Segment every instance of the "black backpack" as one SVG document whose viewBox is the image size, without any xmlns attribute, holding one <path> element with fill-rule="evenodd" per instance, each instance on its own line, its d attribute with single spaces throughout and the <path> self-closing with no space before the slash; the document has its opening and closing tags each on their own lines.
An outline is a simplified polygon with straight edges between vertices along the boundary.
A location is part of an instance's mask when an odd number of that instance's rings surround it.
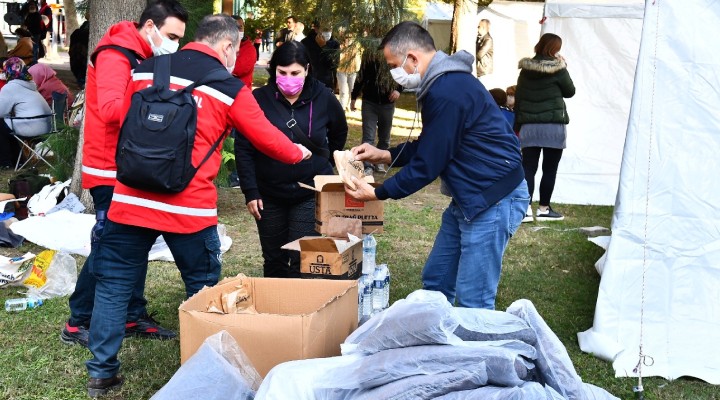
<svg viewBox="0 0 720 400">
<path fill-rule="evenodd" d="M 192 166 L 192 152 L 196 134 L 197 108 L 191 92 L 195 87 L 212 82 L 224 80 L 230 76 L 226 69 L 212 71 L 203 78 L 180 90 L 170 90 L 170 55 L 154 57 L 153 85 L 132 95 L 130 108 L 121 127 L 116 152 L 117 180 L 127 186 L 142 190 L 160 193 L 177 193 L 183 191 L 191 181 L 198 170 L 210 157 L 226 136 L 221 134 L 197 167 Z"/>
</svg>

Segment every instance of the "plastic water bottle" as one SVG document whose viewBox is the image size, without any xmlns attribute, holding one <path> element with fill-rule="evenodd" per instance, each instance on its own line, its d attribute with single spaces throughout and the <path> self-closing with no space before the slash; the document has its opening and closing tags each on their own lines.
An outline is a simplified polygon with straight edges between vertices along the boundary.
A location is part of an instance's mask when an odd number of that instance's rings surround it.
<svg viewBox="0 0 720 400">
<path fill-rule="evenodd" d="M 5 310 L 9 312 L 20 311 L 27 309 L 33 309 L 38 307 L 43 304 L 42 299 L 28 298 L 17 298 L 13 299 L 9 299 L 5 301 Z"/>
<path fill-rule="evenodd" d="M 358 322 L 362 321 L 364 302 L 364 278 L 362 275 L 358 280 Z"/>
<path fill-rule="evenodd" d="M 367 274 L 371 276 L 374 272 L 376 264 L 376 252 L 377 242 L 372 234 L 367 234 L 363 240 L 363 258 L 362 273 Z"/>
<path fill-rule="evenodd" d="M 384 294 L 383 309 L 388 308 L 389 306 L 390 284 L 390 272 L 388 266 L 385 264 L 381 264 L 380 266 L 384 271 L 385 277 Z"/>
<path fill-rule="evenodd" d="M 369 318 L 373 313 L 373 279 L 371 275 L 363 275 L 364 282 L 363 309 L 363 318 Z"/>
<path fill-rule="evenodd" d="M 384 308 L 385 296 L 385 272 L 381 266 L 376 266 L 373 276 L 373 313 L 381 312 Z"/>
</svg>

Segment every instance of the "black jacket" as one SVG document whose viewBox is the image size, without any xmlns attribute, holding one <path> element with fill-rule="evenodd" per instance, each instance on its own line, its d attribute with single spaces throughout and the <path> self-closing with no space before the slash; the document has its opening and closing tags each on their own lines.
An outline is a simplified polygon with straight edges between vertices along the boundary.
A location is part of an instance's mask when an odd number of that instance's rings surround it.
<svg viewBox="0 0 720 400">
<path fill-rule="evenodd" d="M 394 89 L 401 93 L 403 88 L 394 82 L 383 84 L 378 82 L 378 75 L 382 72 L 386 79 L 391 80 L 390 75 L 389 68 L 383 59 L 372 57 L 366 52 L 374 52 L 378 50 L 370 48 L 365 50 L 363 54 L 360 68 L 351 93 L 351 99 L 355 100 L 362 94 L 363 101 L 368 101 L 373 103 L 382 105 L 392 103 L 389 98 L 390 95 Z"/>
<path fill-rule="evenodd" d="M 334 79 L 339 61 L 339 42 L 332 37 L 327 41 L 325 47 L 320 47 L 316 41 L 317 32 L 311 31 L 308 36 L 304 38 L 301 42 L 306 48 L 310 57 L 311 70 L 310 71 L 313 77 L 330 88 L 334 88 Z"/>
<path fill-rule="evenodd" d="M 82 25 L 71 34 L 69 49 L 70 67 L 73 74 L 77 77 L 85 78 L 87 69 L 89 35 L 89 21 L 85 21 Z"/>
<path fill-rule="evenodd" d="M 348 128 L 344 112 L 338 100 L 328 88 L 313 78 L 308 78 L 301 94 L 297 101 L 291 105 L 280 92 L 272 79 L 264 86 L 252 92 L 268 120 L 296 143 L 302 143 L 286 125 L 291 113 L 303 133 L 310 131 L 309 139 L 319 147 L 326 148 L 331 152 L 344 149 Z M 315 195 L 312 191 L 299 187 L 297 181 L 313 186 L 313 178 L 317 175 L 326 175 L 333 174 L 332 166 L 329 160 L 315 154 L 309 159 L 293 165 L 284 164 L 274 160 L 257 151 L 248 140 L 241 136 L 235 139 L 236 162 L 241 188 L 245 196 L 246 203 L 255 199 L 268 198 L 278 201 L 301 201 Z M 272 102 L 278 102 L 286 112 L 280 113 Z"/>
</svg>

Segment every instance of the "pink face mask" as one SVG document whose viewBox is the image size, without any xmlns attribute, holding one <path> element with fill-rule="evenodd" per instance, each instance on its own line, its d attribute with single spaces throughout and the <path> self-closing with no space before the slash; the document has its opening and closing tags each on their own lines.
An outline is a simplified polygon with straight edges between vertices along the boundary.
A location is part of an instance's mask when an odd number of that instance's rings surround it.
<svg viewBox="0 0 720 400">
<path fill-rule="evenodd" d="M 304 86 L 305 76 L 298 76 L 276 75 L 276 83 L 278 87 L 283 94 L 287 96 L 293 96 L 301 92 Z"/>
</svg>

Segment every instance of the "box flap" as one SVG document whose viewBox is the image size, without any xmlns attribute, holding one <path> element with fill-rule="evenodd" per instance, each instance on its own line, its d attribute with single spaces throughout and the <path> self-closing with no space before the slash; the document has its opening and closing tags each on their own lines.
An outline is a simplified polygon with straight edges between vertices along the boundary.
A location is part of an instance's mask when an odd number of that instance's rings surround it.
<svg viewBox="0 0 720 400">
<path fill-rule="evenodd" d="M 317 175 L 314 177 L 315 189 L 320 192 L 326 184 L 339 184 L 340 187 L 344 187 L 344 184 L 340 176 L 336 175 Z M 363 178 L 369 183 L 374 183 L 374 177 L 369 175 Z"/>
</svg>

